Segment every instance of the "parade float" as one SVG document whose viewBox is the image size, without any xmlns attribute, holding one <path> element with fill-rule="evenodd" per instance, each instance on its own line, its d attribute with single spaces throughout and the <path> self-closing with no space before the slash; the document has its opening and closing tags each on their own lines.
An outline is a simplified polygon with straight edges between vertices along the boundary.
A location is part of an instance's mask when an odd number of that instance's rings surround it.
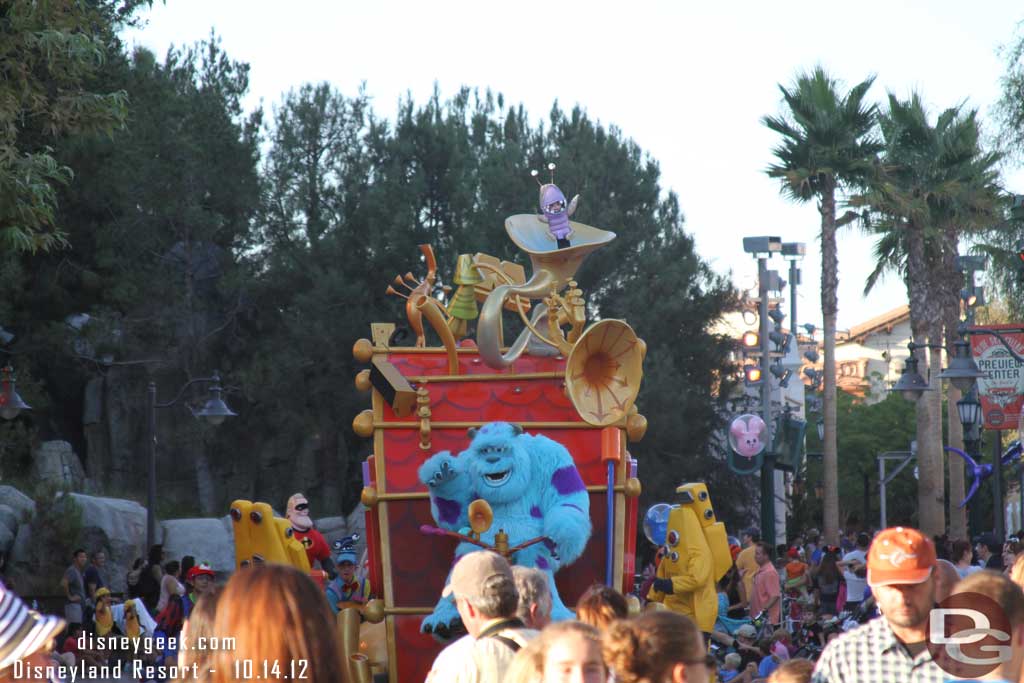
<svg viewBox="0 0 1024 683">
<path fill-rule="evenodd" d="M 404 297 L 406 317 L 416 345 L 399 346 L 395 322 L 372 322 L 370 338 L 355 342 L 354 359 L 369 366 L 354 379 L 358 389 L 370 392 L 370 405 L 352 423 L 356 434 L 372 440 L 372 452 L 363 465 L 369 580 L 377 600 L 339 614 L 339 641 L 354 681 L 369 680 L 370 670 L 392 682 L 422 681 L 444 643 L 460 634 L 458 614 L 442 592 L 455 558 L 472 549 L 491 548 L 511 559 L 549 572 L 557 592 L 555 617 L 567 618 L 581 593 L 594 582 L 604 582 L 626 593 L 633 589 L 639 482 L 627 445 L 642 438 L 647 424 L 634 405 L 641 379 L 645 344 L 623 320 L 588 321 L 584 293 L 573 278 L 588 255 L 612 242 L 615 233 L 569 220 L 578 199 L 568 202 L 552 182 L 540 187 L 540 213 L 513 215 L 504 222 L 508 237 L 529 260 L 533 270 L 480 253 L 459 255 L 451 265 L 456 290 L 445 297 L 437 286 L 438 266 L 431 246 L 420 245 L 427 272 L 419 279 L 410 272 L 393 280 L 387 292 Z M 523 331 L 513 340 L 504 339 L 503 326 L 520 323 Z"/>
</svg>

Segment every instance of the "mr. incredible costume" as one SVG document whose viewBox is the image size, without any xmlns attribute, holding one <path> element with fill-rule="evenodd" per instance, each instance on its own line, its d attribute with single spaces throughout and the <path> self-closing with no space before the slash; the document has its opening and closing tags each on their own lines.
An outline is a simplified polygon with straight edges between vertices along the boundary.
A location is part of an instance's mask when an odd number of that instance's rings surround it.
<svg viewBox="0 0 1024 683">
<path fill-rule="evenodd" d="M 717 582 L 731 567 L 731 557 L 724 525 L 716 520 L 707 489 L 703 483 L 690 483 L 677 488 L 683 502 L 670 510 L 666 534 L 666 554 L 658 566 L 655 579 L 647 597 L 651 601 L 662 602 L 667 609 L 689 616 L 703 633 L 711 633 L 718 616 Z"/>
<path fill-rule="evenodd" d="M 301 543 L 305 549 L 311 569 L 317 560 L 322 570 L 331 578 L 335 577 L 336 573 L 329 546 L 321 533 L 315 529 L 309 511 L 309 502 L 302 493 L 296 493 L 288 499 L 286 516 L 291 525 L 290 536 Z"/>
</svg>

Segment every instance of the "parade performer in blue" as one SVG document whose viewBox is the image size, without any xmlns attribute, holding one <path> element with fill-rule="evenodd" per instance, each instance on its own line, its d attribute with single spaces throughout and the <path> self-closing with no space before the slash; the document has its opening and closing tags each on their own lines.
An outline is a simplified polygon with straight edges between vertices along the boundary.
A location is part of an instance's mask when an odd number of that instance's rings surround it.
<svg viewBox="0 0 1024 683">
<path fill-rule="evenodd" d="M 365 578 L 360 579 L 357 575 L 357 557 L 354 544 L 361 538 L 357 533 L 334 542 L 333 546 L 336 552 L 335 563 L 338 574 L 326 587 L 326 594 L 332 610 L 336 615 L 340 610 L 350 607 L 362 608 L 372 596 L 369 581 Z"/>
<path fill-rule="evenodd" d="M 547 574 L 553 599 L 552 618 L 556 620 L 573 618 L 572 612 L 565 607 L 555 587 L 554 574 L 560 568 L 570 564 L 582 554 L 591 533 L 588 493 L 571 455 L 564 446 L 544 436 L 525 434 L 520 426 L 497 422 L 469 431 L 470 447 L 456 456 L 446 451 L 433 455 L 419 469 L 420 480 L 428 487 L 433 517 L 442 529 L 469 534 L 469 504 L 478 498 L 487 501 L 493 512 L 493 524 L 478 537 L 481 542 L 494 546 L 496 534 L 505 532 L 510 548 L 542 536 L 543 541 L 516 551 L 510 559 L 515 564 L 539 568 Z M 421 628 L 423 632 L 447 636 L 460 618 L 451 596 L 440 599 L 431 615 L 425 618 Z M 465 554 L 480 549 L 477 545 L 464 541 L 456 548 L 456 561 Z"/>
</svg>

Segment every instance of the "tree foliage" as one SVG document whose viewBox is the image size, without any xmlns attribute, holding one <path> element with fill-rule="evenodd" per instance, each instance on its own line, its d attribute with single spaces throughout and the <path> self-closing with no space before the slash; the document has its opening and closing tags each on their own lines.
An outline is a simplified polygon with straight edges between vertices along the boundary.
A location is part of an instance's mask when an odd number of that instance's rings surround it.
<svg viewBox="0 0 1024 683">
<path fill-rule="evenodd" d="M 593 121 L 580 107 L 565 112 L 556 105 L 541 124 L 494 93 L 463 89 L 447 100 L 437 93 L 420 105 L 407 98 L 389 120 L 378 117 L 363 91 L 347 96 L 325 84 L 299 85 L 274 106 L 270 122 L 242 110 L 249 68 L 227 58 L 214 37 L 200 46 L 171 51 L 162 62 L 144 50 L 107 59 L 96 75 L 107 87 L 128 95 L 124 126 L 111 137 L 71 135 L 54 154 L 59 163 L 79 170 L 74 183 L 60 190 L 60 223 L 71 249 L 32 257 L 7 253 L 0 262 L 0 323 L 19 335 L 13 346 L 19 370 L 50 407 L 26 416 L 41 438 L 67 438 L 85 458 L 87 471 L 119 492 L 141 490 L 145 477 L 145 384 L 156 380 L 159 401 L 168 401 L 185 381 L 220 368 L 228 386 L 227 401 L 240 415 L 215 430 L 200 425 L 181 406 L 158 412 L 160 498 L 197 501 L 196 512 L 215 513 L 237 496 L 279 503 L 298 489 L 317 500 L 317 515 L 351 511 L 359 499 L 360 464 L 371 448 L 349 425 L 368 400 L 353 387 L 357 368 L 349 351 L 374 321 L 402 321 L 404 302 L 384 293 L 394 274 L 422 272 L 417 245 L 430 242 L 438 255 L 441 282 L 448 283 L 458 254 L 483 252 L 529 265 L 503 232 L 505 216 L 536 211 L 537 187 L 528 170 L 557 162 L 556 180 L 567 193 L 583 195 L 576 219 L 618 232 L 615 242 L 593 256 L 577 276 L 593 317 L 626 317 L 648 344 L 647 378 L 639 404 L 652 422 L 645 441 L 634 446 L 646 489 L 645 500 L 669 500 L 675 485 L 687 479 L 732 480 L 708 453 L 713 432 L 719 427 L 716 388 L 727 374 L 728 342 L 707 331 L 733 298 L 731 287 L 696 255 L 675 195 L 662 189 L 658 164 L 620 131 Z M 717 502 L 725 518 L 741 506 L 724 494 Z M 182 401 L 201 401 L 201 387 Z"/>
<path fill-rule="evenodd" d="M 66 245 L 64 230 L 56 216 L 58 189 L 74 177 L 74 168 L 59 160 L 56 148 L 75 135 L 112 132 L 125 124 L 127 93 L 96 81 L 96 76 L 110 56 L 117 53 L 116 29 L 130 18 L 140 1 L 69 2 L 16 0 L 0 4 L 0 245 L 4 250 L 25 251 L 47 250 Z"/>
</svg>

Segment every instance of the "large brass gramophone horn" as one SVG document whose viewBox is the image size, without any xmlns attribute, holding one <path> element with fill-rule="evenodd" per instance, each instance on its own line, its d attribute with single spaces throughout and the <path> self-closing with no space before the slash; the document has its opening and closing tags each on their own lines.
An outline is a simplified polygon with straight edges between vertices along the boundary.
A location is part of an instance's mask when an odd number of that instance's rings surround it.
<svg viewBox="0 0 1024 683">
<path fill-rule="evenodd" d="M 586 256 L 616 238 L 614 233 L 572 221 L 572 246 L 559 249 L 549 235 L 547 226 L 531 214 L 512 216 L 506 220 L 506 229 L 515 244 L 530 256 L 534 273 L 526 283 L 519 285 L 509 283 L 498 286 L 488 295 L 479 317 L 477 328 L 477 344 L 481 358 L 491 367 L 498 369 L 507 368 L 524 352 L 531 335 L 567 357 L 565 382 L 568 394 L 581 417 L 588 423 L 599 426 L 615 424 L 625 417 L 635 401 L 640 385 L 645 346 L 628 324 L 619 320 L 604 320 L 583 331 L 585 308 L 580 291 L 571 288 L 559 295 L 569 285 Z M 510 299 L 546 299 L 544 303 L 535 306 L 527 326 L 505 354 L 501 354 L 502 338 L 501 314 L 506 302 Z M 567 339 L 559 327 L 567 322 L 573 328 Z M 526 321 L 525 312 L 520 308 L 520 316 Z"/>
<path fill-rule="evenodd" d="M 593 425 L 608 426 L 616 423 L 626 416 L 637 396 L 642 378 L 642 362 L 647 348 L 628 324 L 621 320 L 607 319 L 590 326 L 576 343 L 568 358 L 565 377 L 567 392 L 576 410 L 585 421 Z"/>
<path fill-rule="evenodd" d="M 481 310 L 477 325 L 477 344 L 480 356 L 487 365 L 496 369 L 508 368 L 525 350 L 531 333 L 531 329 L 524 329 L 505 355 L 501 353 L 502 339 L 501 313 L 507 298 L 514 297 L 525 299 L 540 299 L 562 291 L 573 277 L 586 256 L 614 239 L 616 234 L 576 222 L 571 223 L 573 229 L 572 246 L 560 249 L 549 235 L 548 226 L 532 214 L 518 214 L 506 219 L 505 228 L 513 242 L 530 257 L 534 274 L 522 285 L 507 284 L 496 287 L 488 296 Z M 546 305 L 538 305 L 533 312 L 529 322 L 534 330 L 547 314 Z M 538 336 L 540 340 L 548 343 L 560 341 Z"/>
</svg>

